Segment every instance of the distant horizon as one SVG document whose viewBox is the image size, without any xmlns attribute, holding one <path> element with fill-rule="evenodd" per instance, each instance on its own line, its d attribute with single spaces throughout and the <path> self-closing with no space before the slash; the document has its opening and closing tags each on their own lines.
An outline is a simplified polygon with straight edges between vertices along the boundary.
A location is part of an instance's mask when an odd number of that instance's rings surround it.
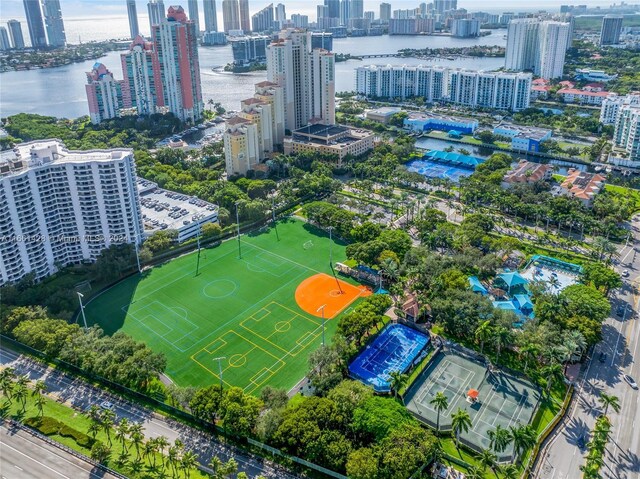
<svg viewBox="0 0 640 479">
<path fill-rule="evenodd" d="M 127 14 L 125 0 L 60 0 L 63 17 L 68 19 L 107 18 L 111 16 L 122 16 Z M 534 4 L 527 2 L 516 2 L 504 0 L 476 2 L 472 0 L 459 0 L 457 5 L 470 11 L 502 12 L 507 11 L 534 12 L 540 10 L 555 12 L 559 11 L 561 3 L 556 0 L 535 0 Z M 296 13 L 308 15 L 311 22 L 316 20 L 316 6 L 323 3 L 323 0 L 292 0 L 288 1 L 250 0 L 250 11 L 252 15 L 271 3 L 283 3 L 287 10 L 287 16 Z M 0 14 L 0 19 L 2 23 L 14 18 L 21 21 L 26 21 L 22 0 L 2 0 L 2 10 Z M 392 9 L 398 9 L 418 7 L 420 0 L 384 0 L 392 5 Z M 381 0 L 364 0 L 365 11 L 374 11 L 378 17 Z M 581 0 L 580 4 L 585 4 L 589 7 L 598 7 L 605 8 L 611 6 L 611 2 L 599 0 Z M 146 17 L 148 0 L 135 0 L 139 18 Z M 187 10 L 187 0 L 170 0 L 165 2 L 165 6 L 172 4 L 182 5 Z M 221 6 L 222 0 L 216 0 L 219 24 L 221 24 L 222 10 Z M 202 4 L 202 0 L 198 0 L 200 8 L 199 12 L 202 22 L 204 18 Z"/>
</svg>

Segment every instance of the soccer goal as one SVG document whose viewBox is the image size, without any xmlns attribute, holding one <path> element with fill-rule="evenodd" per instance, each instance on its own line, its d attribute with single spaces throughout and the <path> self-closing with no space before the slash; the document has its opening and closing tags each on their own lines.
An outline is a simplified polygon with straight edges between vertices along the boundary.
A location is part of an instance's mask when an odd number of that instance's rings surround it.
<svg viewBox="0 0 640 479">
<path fill-rule="evenodd" d="M 310 240 L 303 244 L 303 248 L 306 250 L 307 250 L 313 247 L 314 245 L 312 241 Z"/>
</svg>

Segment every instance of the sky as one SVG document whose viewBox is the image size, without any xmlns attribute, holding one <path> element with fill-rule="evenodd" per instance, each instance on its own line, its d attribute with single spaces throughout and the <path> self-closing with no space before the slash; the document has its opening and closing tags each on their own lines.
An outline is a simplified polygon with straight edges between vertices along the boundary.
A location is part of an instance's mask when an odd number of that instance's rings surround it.
<svg viewBox="0 0 640 479">
<path fill-rule="evenodd" d="M 561 3 L 587 4 L 589 6 L 607 6 L 613 2 L 600 0 L 578 0 L 574 1 L 542 0 L 459 0 L 458 6 L 473 11 L 533 11 L 541 9 L 552 11 L 558 11 Z M 126 14 L 125 0 L 60 0 L 63 16 L 68 17 L 101 17 Z M 286 4 L 288 17 L 291 13 L 307 14 L 315 20 L 316 10 L 316 5 L 322 3 L 322 0 L 287 0 L 279 2 Z M 0 0 L 0 18 L 4 21 L 11 18 L 24 19 L 23 0 Z M 392 4 L 392 8 L 416 8 L 423 0 L 384 0 Z M 252 14 L 270 3 L 270 0 L 250 0 L 250 9 Z M 364 0 L 365 10 L 372 10 L 378 12 L 381 0 Z M 146 12 L 147 0 L 136 0 L 138 13 Z M 187 0 L 165 0 L 165 6 L 173 3 L 182 4 L 186 8 Z M 217 0 L 218 12 L 221 12 L 221 0 Z M 280 3 L 276 0 L 273 4 Z"/>
</svg>

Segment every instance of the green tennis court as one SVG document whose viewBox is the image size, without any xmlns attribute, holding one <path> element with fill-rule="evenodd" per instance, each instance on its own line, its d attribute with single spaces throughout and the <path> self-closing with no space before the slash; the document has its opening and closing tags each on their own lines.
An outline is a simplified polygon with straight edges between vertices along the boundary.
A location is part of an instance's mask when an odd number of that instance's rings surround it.
<svg viewBox="0 0 640 479">
<path fill-rule="evenodd" d="M 241 259 L 236 240 L 227 241 L 218 247 L 201 251 L 200 272 L 196 277 L 197 252 L 180 257 L 122 281 L 93 299 L 86 306 L 87 320 L 93 324 L 98 323 L 108 334 L 123 331 L 157 351 L 165 353 L 167 360 L 166 374 L 180 386 L 206 386 L 219 382 L 220 367 L 224 384 L 242 387 L 247 393 L 258 393 L 266 384 L 290 389 L 306 374 L 308 355 L 322 343 L 322 319 L 304 311 L 296 304 L 295 290 L 303 280 L 318 273 L 332 274 L 329 264 L 330 250 L 334 261 L 344 261 L 345 245 L 330 240 L 321 230 L 297 220 L 286 220 L 278 223 L 277 232 L 272 228 L 241 236 Z M 326 338 L 330 338 L 335 330 L 336 320 L 326 320 Z"/>
<path fill-rule="evenodd" d="M 438 415 L 436 409 L 430 402 L 438 392 L 442 392 L 448 399 L 448 408 L 440 413 L 439 426 L 442 431 L 451 431 L 452 425 L 451 416 L 459 409 L 467 410 L 471 418 L 472 425 L 469 431 L 460 433 L 460 441 L 478 452 L 490 448 L 489 431 L 494 430 L 498 424 L 504 428 L 520 425 L 529 424 L 532 420 L 540 399 L 540 393 L 532 383 L 495 369 L 491 374 L 483 364 L 458 354 L 452 349 L 438 355 L 418 378 L 405 396 L 406 407 L 419 419 L 435 428 L 437 424 Z M 513 459 L 513 444 L 497 455 L 500 461 L 509 461 Z M 478 400 L 474 402 L 467 400 L 467 393 L 473 389 L 478 392 Z"/>
</svg>

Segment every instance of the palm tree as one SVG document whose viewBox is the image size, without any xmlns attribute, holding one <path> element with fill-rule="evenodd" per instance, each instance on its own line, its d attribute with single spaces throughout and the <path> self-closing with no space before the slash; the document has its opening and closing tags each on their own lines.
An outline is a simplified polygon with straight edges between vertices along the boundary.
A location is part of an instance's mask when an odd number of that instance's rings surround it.
<svg viewBox="0 0 640 479">
<path fill-rule="evenodd" d="M 156 455 L 157 448 L 155 438 L 150 438 L 144 443 L 143 452 L 143 456 L 146 460 L 150 461 L 153 469 L 155 469 Z"/>
<path fill-rule="evenodd" d="M 180 453 L 181 453 L 180 448 L 175 445 L 169 447 L 167 458 L 167 462 L 170 467 L 173 476 L 175 476 L 177 468 L 181 458 Z"/>
<path fill-rule="evenodd" d="M 556 362 L 554 362 L 542 369 L 542 373 L 546 378 L 547 382 L 546 389 L 547 394 L 549 394 L 555 381 L 560 380 L 564 378 L 564 370 L 561 364 Z"/>
<path fill-rule="evenodd" d="M 180 466 L 183 471 L 185 475 L 185 478 L 189 478 L 191 470 L 196 467 L 198 462 L 197 459 L 197 455 L 192 451 L 187 451 L 183 456 L 180 462 Z"/>
<path fill-rule="evenodd" d="M 477 466 L 475 466 L 471 465 L 473 466 L 468 467 L 465 475 L 467 479 L 484 479 L 484 472 Z"/>
<path fill-rule="evenodd" d="M 616 412 L 619 412 L 620 408 L 619 398 L 613 395 L 606 394 L 605 392 L 601 392 L 598 401 L 605 407 L 603 414 L 605 417 L 607 414 L 609 406 Z"/>
<path fill-rule="evenodd" d="M 496 366 L 499 362 L 499 358 L 501 351 L 502 347 L 510 342 L 511 336 L 511 330 L 501 326 L 497 328 L 496 327 L 493 338 L 495 343 L 496 349 Z"/>
<path fill-rule="evenodd" d="M 515 427 L 510 425 L 510 432 L 514 447 L 514 453 L 518 459 L 524 451 L 535 445 L 537 438 L 535 430 L 529 425 Z"/>
<path fill-rule="evenodd" d="M 439 424 L 440 416 L 441 412 L 448 408 L 448 400 L 446 396 L 443 392 L 437 392 L 435 396 L 431 399 L 429 403 L 434 406 L 437 413 L 437 424 L 436 433 L 439 434 Z"/>
<path fill-rule="evenodd" d="M 38 410 L 38 414 L 41 418 L 43 415 L 43 408 L 46 403 L 46 398 L 42 395 L 38 395 L 35 399 L 35 404 Z"/>
<path fill-rule="evenodd" d="M 524 373 L 526 373 L 528 366 L 530 360 L 534 359 L 538 353 L 538 348 L 535 344 L 531 343 L 526 343 L 520 350 L 521 355 L 524 357 Z"/>
<path fill-rule="evenodd" d="M 26 407 L 26 403 L 28 392 L 26 385 L 23 384 L 18 381 L 16 384 L 14 391 L 13 396 L 17 401 L 22 403 L 21 409 L 21 413 L 24 414 Z"/>
<path fill-rule="evenodd" d="M 488 435 L 490 439 L 490 446 L 495 452 L 500 453 L 504 451 L 508 446 L 511 441 L 511 437 L 508 430 L 504 428 L 498 424 L 494 430 L 488 431 Z"/>
<path fill-rule="evenodd" d="M 475 331 L 475 339 L 480 342 L 481 349 L 479 354 L 483 354 L 484 343 L 492 337 L 494 332 L 490 320 L 486 320 L 479 325 Z"/>
<path fill-rule="evenodd" d="M 394 396 L 397 398 L 400 390 L 407 384 L 408 380 L 408 375 L 403 374 L 399 371 L 394 371 L 390 373 L 390 384 L 391 388 L 394 392 Z"/>
<path fill-rule="evenodd" d="M 121 443 L 123 452 L 126 454 L 127 452 L 126 440 L 129 433 L 129 429 L 130 425 L 127 418 L 122 418 L 116 427 L 116 437 Z"/>
<path fill-rule="evenodd" d="M 452 428 L 455 435 L 456 443 L 456 448 L 459 448 L 459 436 L 461 432 L 468 432 L 468 431 L 472 424 L 471 419 L 468 412 L 460 408 L 452 415 Z"/>
<path fill-rule="evenodd" d="M 91 421 L 88 430 L 88 434 L 91 435 L 94 441 L 97 435 L 97 434 L 101 429 L 102 428 L 99 422 L 92 420 Z"/>
<path fill-rule="evenodd" d="M 100 442 L 98 442 L 91 448 L 91 457 L 100 463 L 105 463 L 111 455 L 111 448 L 107 446 Z"/>
<path fill-rule="evenodd" d="M 209 462 L 208 466 L 213 472 L 213 479 L 226 479 L 228 476 L 237 472 L 238 468 L 237 462 L 232 457 L 228 462 L 224 463 L 219 457 L 213 456 Z"/>
<path fill-rule="evenodd" d="M 502 468 L 502 475 L 503 473 L 502 479 L 518 479 L 519 475 L 519 471 L 517 467 L 517 466 L 510 464 Z"/>
<path fill-rule="evenodd" d="M 165 448 L 167 448 L 170 444 L 168 440 L 165 436 L 160 436 L 155 439 L 155 441 L 158 453 L 160 454 L 161 458 L 162 471 L 164 471 L 164 461 L 162 458 L 164 455 Z"/>
<path fill-rule="evenodd" d="M 495 471 L 497 464 L 497 457 L 492 451 L 487 449 L 483 449 L 478 459 L 484 471 L 488 467 L 497 475 Z"/>
<path fill-rule="evenodd" d="M 11 405 L 14 388 L 14 382 L 16 378 L 16 374 L 14 368 L 8 367 L 0 371 L 0 391 L 8 400 Z"/>
<path fill-rule="evenodd" d="M 138 423 L 132 423 L 129 429 L 129 437 L 136 450 L 136 459 L 139 460 L 140 458 L 140 447 L 144 442 L 144 437 L 142 424 Z"/>
<path fill-rule="evenodd" d="M 103 430 L 107 436 L 109 445 L 110 448 L 112 445 L 111 434 L 111 430 L 114 425 L 115 413 L 109 410 L 105 410 L 102 415 L 101 421 L 101 425 Z"/>
</svg>

